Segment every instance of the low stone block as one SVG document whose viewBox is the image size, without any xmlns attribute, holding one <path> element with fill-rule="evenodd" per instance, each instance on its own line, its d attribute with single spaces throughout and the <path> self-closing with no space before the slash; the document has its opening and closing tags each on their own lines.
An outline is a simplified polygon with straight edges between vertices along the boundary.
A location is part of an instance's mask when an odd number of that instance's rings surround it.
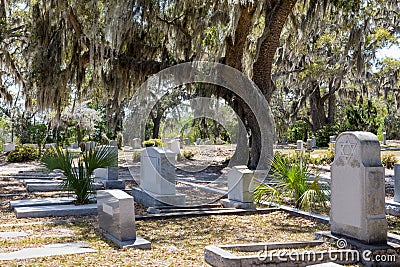
<svg viewBox="0 0 400 267">
<path fill-rule="evenodd" d="M 16 149 L 16 145 L 15 144 L 11 144 L 7 143 L 5 145 L 4 143 L 3 150 L 3 151 L 7 153 L 8 152 L 14 151 Z"/>
<path fill-rule="evenodd" d="M 125 181 L 123 180 L 103 180 L 102 182 L 104 186 L 105 189 L 125 189 Z"/>
<path fill-rule="evenodd" d="M 97 202 L 99 226 L 102 229 L 106 232 L 105 236 L 115 243 L 121 248 L 126 247 L 132 247 L 148 249 L 151 248 L 150 242 L 136 236 L 134 201 L 133 197 L 121 190 L 117 190 L 101 190 L 97 192 Z"/>
<path fill-rule="evenodd" d="M 60 255 L 84 253 L 96 252 L 96 249 L 91 248 L 88 244 L 81 242 L 73 242 L 69 243 L 63 243 L 44 245 L 43 247 L 35 248 L 25 248 L 17 251 L 2 253 L 0 253 L 0 260 L 4 260 L 8 261 L 20 259 L 25 259 L 42 257 Z"/>
<path fill-rule="evenodd" d="M 54 205 L 44 206 L 22 207 L 18 207 L 14 209 L 17 218 L 23 218 L 30 217 L 34 218 L 45 217 L 52 217 L 75 216 L 80 216 L 97 215 L 97 204 L 88 204 L 86 205 Z"/>
<path fill-rule="evenodd" d="M 256 209 L 256 205 L 254 203 L 250 202 L 243 202 L 226 199 L 221 199 L 220 201 L 223 207 L 226 208 L 244 209 Z"/>
<path fill-rule="evenodd" d="M 246 166 L 234 166 L 229 172 L 227 176 L 228 182 L 228 199 L 241 202 L 246 202 L 253 203 L 254 198 L 253 195 L 254 188 L 253 181 L 253 171 L 249 170 Z"/>
<path fill-rule="evenodd" d="M 63 205 L 72 204 L 75 199 L 76 198 L 68 197 L 61 197 L 57 198 L 49 198 L 29 199 L 17 200 L 13 200 L 9 202 L 11 210 L 17 207 L 21 207 L 40 206 L 61 205 Z"/>
<path fill-rule="evenodd" d="M 182 194 L 168 195 L 160 195 L 150 194 L 146 192 L 140 188 L 134 188 L 136 187 L 132 188 L 132 195 L 137 203 L 141 204 L 147 208 L 148 207 L 161 206 L 169 206 L 167 205 L 176 206 L 184 206 L 186 201 L 186 195 Z"/>
</svg>

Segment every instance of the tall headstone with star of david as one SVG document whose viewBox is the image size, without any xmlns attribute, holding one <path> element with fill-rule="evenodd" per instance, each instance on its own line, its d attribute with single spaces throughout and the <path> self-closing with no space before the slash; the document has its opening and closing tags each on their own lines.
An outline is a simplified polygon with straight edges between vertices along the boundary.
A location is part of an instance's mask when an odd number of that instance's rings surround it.
<svg viewBox="0 0 400 267">
<path fill-rule="evenodd" d="M 335 148 L 335 157 L 331 167 L 331 215 L 330 213 L 331 232 L 335 235 L 351 237 L 367 244 L 386 244 L 387 240 L 387 223 L 385 215 L 385 190 L 384 169 L 382 166 L 380 152 L 380 144 L 378 138 L 374 134 L 367 132 L 344 132 L 337 137 Z"/>
</svg>

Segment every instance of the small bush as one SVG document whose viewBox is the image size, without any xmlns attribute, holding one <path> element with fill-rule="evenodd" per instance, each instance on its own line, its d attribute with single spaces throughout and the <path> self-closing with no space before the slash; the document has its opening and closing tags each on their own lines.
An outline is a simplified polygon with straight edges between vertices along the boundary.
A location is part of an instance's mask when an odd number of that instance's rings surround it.
<svg viewBox="0 0 400 267">
<path fill-rule="evenodd" d="M 47 149 L 43 152 L 43 153 L 41 157 L 41 159 L 48 157 L 56 157 L 57 153 L 56 154 L 56 149 L 55 147 L 51 147 Z"/>
<path fill-rule="evenodd" d="M 163 146 L 163 141 L 162 143 L 161 139 L 149 139 L 151 140 L 147 140 L 142 143 L 144 147 L 150 147 L 154 146 L 159 147 Z"/>
<path fill-rule="evenodd" d="M 38 150 L 35 146 L 31 145 L 25 145 L 21 146 L 17 146 L 15 150 L 10 152 L 7 156 L 7 160 L 10 162 L 25 162 L 34 160 L 38 159 L 39 155 Z"/>
<path fill-rule="evenodd" d="M 193 159 L 196 153 L 190 150 L 183 151 L 183 154 L 182 154 L 184 158 L 191 160 Z"/>
<path fill-rule="evenodd" d="M 327 165 L 331 164 L 334 160 L 334 151 L 333 149 L 329 149 L 323 154 L 322 154 L 315 158 L 311 157 L 310 160 L 312 164 L 319 165 Z"/>
<path fill-rule="evenodd" d="M 387 168 L 388 169 L 393 169 L 396 162 L 397 163 L 398 161 L 394 154 L 385 154 L 383 155 L 382 156 L 382 162 L 383 166 Z"/>
</svg>

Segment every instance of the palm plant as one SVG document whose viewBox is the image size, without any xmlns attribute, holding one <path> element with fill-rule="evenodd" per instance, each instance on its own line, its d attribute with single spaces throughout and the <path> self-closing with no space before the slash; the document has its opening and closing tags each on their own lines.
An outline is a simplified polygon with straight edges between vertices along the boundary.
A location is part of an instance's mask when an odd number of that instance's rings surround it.
<svg viewBox="0 0 400 267">
<path fill-rule="evenodd" d="M 311 210 L 315 204 L 322 204 L 325 208 L 328 197 L 327 191 L 321 188 L 318 175 L 311 181 L 309 180 L 308 163 L 308 158 L 304 155 L 298 153 L 295 157 L 289 158 L 279 153 L 276 153 L 272 161 L 271 168 L 273 179 L 270 184 L 261 184 L 255 189 L 254 196 L 256 201 L 264 200 L 281 203 L 283 197 L 293 198 L 296 208 Z"/>
<path fill-rule="evenodd" d="M 91 177 L 96 168 L 102 168 L 114 165 L 118 159 L 118 155 L 112 152 L 112 150 L 105 146 L 104 146 L 86 151 L 79 155 L 77 159 L 67 150 L 63 150 L 61 147 L 51 148 L 53 149 L 52 153 L 49 153 L 43 156 L 41 160 L 45 167 L 50 170 L 61 169 L 66 177 L 62 184 L 63 189 L 74 192 L 77 204 L 82 204 L 89 203 L 89 198 L 93 191 L 93 180 Z M 76 160 L 78 164 L 75 164 Z"/>
</svg>

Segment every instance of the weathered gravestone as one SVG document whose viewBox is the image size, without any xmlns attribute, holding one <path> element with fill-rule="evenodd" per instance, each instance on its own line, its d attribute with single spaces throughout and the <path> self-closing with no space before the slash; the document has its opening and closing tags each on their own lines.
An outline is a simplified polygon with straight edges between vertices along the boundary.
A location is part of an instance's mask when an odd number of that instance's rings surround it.
<svg viewBox="0 0 400 267">
<path fill-rule="evenodd" d="M 49 144 L 45 144 L 45 149 L 48 149 L 52 147 L 56 147 L 56 143 L 47 143 Z"/>
<path fill-rule="evenodd" d="M 312 148 L 317 148 L 317 141 L 315 136 L 312 136 L 312 140 L 311 144 Z"/>
<path fill-rule="evenodd" d="M 180 155 L 181 151 L 180 150 L 180 141 L 175 139 L 172 140 L 167 143 L 167 148 L 177 155 Z"/>
<path fill-rule="evenodd" d="M 85 146 L 85 150 L 87 151 L 94 150 L 96 146 L 96 143 L 93 141 L 88 141 L 90 142 L 86 142 Z"/>
<path fill-rule="evenodd" d="M 190 139 L 189 138 L 185 138 L 184 141 L 185 146 L 190 146 Z"/>
<path fill-rule="evenodd" d="M 141 149 L 141 144 L 142 146 L 141 142 L 141 139 L 139 138 L 134 138 L 132 141 L 132 148 L 135 149 Z"/>
<path fill-rule="evenodd" d="M 6 143 L 5 145 L 4 143 L 3 150 L 5 152 L 10 152 L 15 150 L 16 149 L 16 145 L 14 144 Z"/>
<path fill-rule="evenodd" d="M 121 190 L 99 190 L 97 193 L 97 203 L 99 227 L 105 231 L 105 236 L 116 244 L 121 248 L 126 247 L 133 247 L 147 249 L 151 249 L 151 243 L 143 239 L 136 236 L 134 201 L 133 197 Z"/>
<path fill-rule="evenodd" d="M 308 152 L 309 151 L 313 150 L 312 149 L 312 139 L 307 139 L 307 143 L 306 144 Z"/>
<path fill-rule="evenodd" d="M 384 132 L 382 134 L 382 143 L 383 145 L 387 145 L 387 134 L 388 133 Z"/>
<path fill-rule="evenodd" d="M 301 140 L 297 140 L 296 146 L 297 145 L 296 149 L 299 150 L 303 150 L 303 141 Z"/>
<path fill-rule="evenodd" d="M 230 207 L 248 209 L 255 209 L 254 198 L 253 194 L 254 192 L 254 186 L 253 181 L 254 175 L 253 171 L 249 170 L 244 164 L 240 166 L 235 166 L 231 169 L 227 175 L 228 183 L 228 199 L 221 200 L 222 205 L 225 207 Z"/>
<path fill-rule="evenodd" d="M 339 135 L 336 141 L 335 150 L 335 158 L 331 168 L 331 212 L 330 216 L 331 230 L 332 234 L 342 236 L 347 236 L 368 244 L 386 244 L 387 240 L 387 223 L 385 215 L 385 190 L 384 169 L 382 166 L 380 154 L 380 144 L 377 138 L 374 134 L 366 132 L 346 132 Z"/>
<path fill-rule="evenodd" d="M 180 206 L 185 204 L 185 195 L 176 193 L 176 186 L 175 184 L 176 174 L 175 170 L 176 154 L 164 147 L 147 147 L 141 154 L 140 181 L 140 189 L 136 188 L 133 188 L 132 193 L 138 203 L 139 202 L 145 206 L 172 205 Z"/>
<path fill-rule="evenodd" d="M 106 147 L 109 150 L 115 155 L 116 155 L 116 159 L 112 165 L 106 168 L 99 168 L 94 170 L 94 176 L 96 179 L 100 179 L 104 185 L 105 189 L 124 189 L 125 187 L 125 181 L 121 180 L 118 180 L 118 148 L 116 145 L 116 141 L 110 141 L 110 145 L 108 146 L 101 146 L 95 147 L 99 149 Z"/>
</svg>

